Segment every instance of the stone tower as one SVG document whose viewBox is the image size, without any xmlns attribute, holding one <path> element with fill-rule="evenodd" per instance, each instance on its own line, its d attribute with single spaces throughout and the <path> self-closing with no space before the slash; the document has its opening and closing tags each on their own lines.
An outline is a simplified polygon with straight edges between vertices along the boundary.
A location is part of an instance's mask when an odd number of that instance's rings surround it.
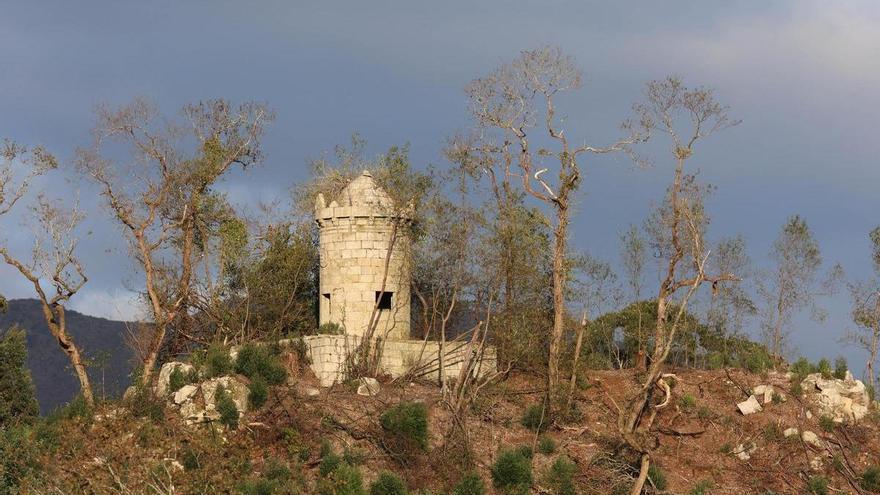
<svg viewBox="0 0 880 495">
<path fill-rule="evenodd" d="M 410 326 L 410 281 L 407 256 L 409 241 L 407 234 L 409 218 L 396 207 L 391 197 L 378 186 L 369 172 L 364 171 L 327 204 L 322 193 L 317 196 L 315 208 L 315 219 L 319 229 L 320 279 L 320 324 L 336 323 L 342 326 L 347 335 L 364 336 L 374 309 L 378 304 L 378 323 L 374 336 L 389 340 L 405 340 L 409 338 Z M 385 268 L 390 246 L 391 250 L 386 277 Z M 395 223 L 399 226 L 393 235 Z M 382 293 L 383 278 L 386 287 Z"/>
</svg>

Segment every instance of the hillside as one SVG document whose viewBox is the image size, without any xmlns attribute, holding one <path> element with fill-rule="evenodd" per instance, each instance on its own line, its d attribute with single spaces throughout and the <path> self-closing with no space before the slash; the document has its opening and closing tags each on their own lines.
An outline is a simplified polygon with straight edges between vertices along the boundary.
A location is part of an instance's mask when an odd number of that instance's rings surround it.
<svg viewBox="0 0 880 495">
<path fill-rule="evenodd" d="M 540 400 L 541 378 L 515 373 L 485 389 L 466 418 L 471 456 L 445 441 L 453 420 L 438 388 L 431 383 L 386 382 L 374 396 L 358 395 L 356 388 L 344 384 L 321 390 L 306 369 L 270 391 L 266 405 L 244 417 L 237 429 L 225 429 L 218 422 L 187 426 L 171 405 L 159 406 L 142 397 L 122 408 L 104 408 L 92 419 L 69 419 L 61 427 L 65 433 L 44 468 L 41 483 L 65 493 L 277 493 L 364 494 L 351 484 L 369 486 L 384 472 L 397 473 L 412 494 L 449 493 L 467 471 L 474 468 L 490 493 L 626 494 L 636 472 L 637 456 L 624 447 L 616 430 L 617 408 L 637 385 L 638 375 L 630 371 L 591 371 L 575 397 L 579 416 L 539 434 L 524 426 L 524 412 Z M 651 435 L 657 439 L 652 458 L 656 466 L 644 493 L 760 495 L 850 493 L 875 493 L 861 485 L 880 454 L 879 422 L 875 411 L 857 424 L 834 424 L 813 413 L 803 397 L 789 394 L 789 378 L 722 370 L 669 369 L 678 375 L 670 406 L 659 414 Z M 428 413 L 426 449 L 397 450 L 381 418 L 384 412 L 401 403 L 425 404 Z M 736 406 L 751 388 L 774 381 L 776 398 L 757 414 L 741 415 Z M 494 479 L 521 475 L 527 468 L 533 483 L 523 491 L 493 487 Z M 526 463 L 498 468 L 504 450 L 530 450 Z M 551 469 L 564 456 L 571 461 L 566 469 Z M 804 438 L 784 432 L 792 427 L 804 432 Z M 385 494 L 404 493 L 400 491 L 369 492 Z M 483 491 L 454 491 L 460 495 Z"/>
<path fill-rule="evenodd" d="M 69 365 L 69 361 L 49 332 L 44 320 L 38 301 L 31 299 L 10 300 L 8 313 L 0 314 L 0 334 L 15 324 L 26 330 L 29 356 L 28 363 L 35 385 L 41 413 L 45 414 L 74 398 L 80 386 Z M 67 311 L 68 329 L 87 357 L 95 361 L 89 373 L 97 396 L 116 397 L 128 386 L 131 367 L 131 352 L 124 343 L 126 332 L 126 323 L 89 316 L 73 311 Z"/>
</svg>

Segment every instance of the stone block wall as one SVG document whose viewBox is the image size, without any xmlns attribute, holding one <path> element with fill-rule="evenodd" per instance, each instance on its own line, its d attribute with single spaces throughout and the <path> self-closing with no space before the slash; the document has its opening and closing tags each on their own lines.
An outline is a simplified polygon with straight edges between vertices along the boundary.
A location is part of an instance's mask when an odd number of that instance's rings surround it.
<svg viewBox="0 0 880 495">
<path fill-rule="evenodd" d="M 393 377 L 402 376 L 416 367 L 427 368 L 417 377 L 436 381 L 439 377 L 439 366 L 440 346 L 439 342 L 431 341 L 426 342 L 414 340 L 389 340 L 384 342 L 379 368 Z M 311 367 L 323 386 L 328 386 L 345 381 L 345 357 L 356 348 L 360 341 L 358 337 L 342 335 L 317 335 L 304 337 L 311 360 Z M 444 358 L 444 369 L 447 377 L 457 377 L 463 368 L 467 350 L 467 346 L 461 343 L 447 343 Z M 494 372 L 497 367 L 497 356 L 494 348 L 490 347 L 484 350 L 483 358 L 476 372 L 482 374 Z"/>
</svg>

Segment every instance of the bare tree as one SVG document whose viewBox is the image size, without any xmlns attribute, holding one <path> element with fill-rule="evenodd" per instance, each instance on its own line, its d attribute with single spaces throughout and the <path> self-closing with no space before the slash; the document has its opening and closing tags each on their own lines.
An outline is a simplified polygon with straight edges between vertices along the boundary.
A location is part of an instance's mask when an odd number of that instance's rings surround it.
<svg viewBox="0 0 880 495">
<path fill-rule="evenodd" d="M 871 244 L 874 275 L 870 280 L 853 282 L 849 287 L 853 303 L 852 318 L 858 329 L 846 333 L 844 340 L 860 347 L 868 353 L 868 359 L 866 363 L 865 375 L 872 389 L 876 390 L 877 374 L 875 370 L 880 342 L 880 227 L 877 227 L 870 232 L 869 237 Z"/>
<path fill-rule="evenodd" d="M 13 255 L 4 247 L 0 245 L 0 255 L 7 264 L 13 267 L 32 284 L 41 306 L 44 318 L 49 330 L 67 356 L 79 381 L 82 395 L 89 407 L 94 405 L 94 397 L 87 370 L 86 362 L 82 353 L 67 329 L 66 304 L 86 283 L 87 279 L 82 266 L 75 254 L 78 240 L 73 233 L 83 217 L 76 207 L 69 210 L 57 204 L 53 204 L 41 196 L 33 210 L 36 222 L 40 225 L 40 230 L 36 232 L 31 259 L 23 260 Z M 45 290 L 43 280 L 48 280 L 54 290 L 54 294 Z"/>
<path fill-rule="evenodd" d="M 816 296 L 832 294 L 838 281 L 842 276 L 842 267 L 835 265 L 824 280 L 819 280 L 819 271 L 822 263 L 822 259 L 819 246 L 805 220 L 796 214 L 787 220 L 773 245 L 770 255 L 775 264 L 775 268 L 757 279 L 758 293 L 764 302 L 763 315 L 763 326 L 774 361 L 778 363 L 782 359 L 787 337 L 786 328 L 796 312 L 809 307 L 813 318 L 820 321 L 824 320 L 825 312 L 816 303 Z"/>
<path fill-rule="evenodd" d="M 472 144 L 475 153 L 494 156 L 493 162 L 499 164 L 505 174 L 518 176 L 523 190 L 529 195 L 552 209 L 554 218 L 552 265 L 554 319 L 549 341 L 547 393 L 555 407 L 562 404 L 565 395 L 559 365 L 565 325 L 566 288 L 568 283 L 567 243 L 573 195 L 580 185 L 582 178 L 580 161 L 587 155 L 630 151 L 630 146 L 643 139 L 644 135 L 628 123 L 623 124 L 627 135 L 609 146 L 599 147 L 586 144 L 573 144 L 561 126 L 562 120 L 557 114 L 555 99 L 559 93 L 579 88 L 583 80 L 572 59 L 555 47 L 543 47 L 535 50 L 523 51 L 513 62 L 503 65 L 487 76 L 475 80 L 465 88 L 471 102 L 471 111 L 479 128 L 478 137 Z M 552 161 L 554 170 L 544 164 Z M 546 142 L 546 146 L 539 145 L 542 137 Z M 545 176 L 549 172 L 555 179 Z"/>
<path fill-rule="evenodd" d="M 704 284 L 716 285 L 723 282 L 737 280 L 733 274 L 725 273 L 713 275 L 706 272 L 709 251 L 704 238 L 708 220 L 703 203 L 708 188 L 698 183 L 694 175 L 685 171 L 685 164 L 693 155 L 696 143 L 709 135 L 739 123 L 728 116 L 728 108 L 716 101 L 712 90 L 700 87 L 689 90 L 678 78 L 671 77 L 664 80 L 648 82 L 645 102 L 634 106 L 643 120 L 670 137 L 675 165 L 673 177 L 664 201 L 647 224 L 652 246 L 664 265 L 657 297 L 657 317 L 654 327 L 651 361 L 640 388 L 619 416 L 619 431 L 628 445 L 641 454 L 640 472 L 630 494 L 640 494 L 647 476 L 653 442 L 649 440 L 650 428 L 657 412 L 669 403 L 669 386 L 663 373 L 663 366 L 674 344 L 676 332 L 683 323 L 689 301 Z M 656 405 L 652 401 L 655 388 L 663 390 L 667 397 Z"/>
<path fill-rule="evenodd" d="M 79 151 L 79 167 L 100 186 L 110 212 L 121 227 L 144 278 L 144 293 L 152 319 L 152 331 L 145 346 L 141 384 L 149 384 L 169 327 L 185 335 L 196 267 L 204 258 L 199 237 L 211 211 L 209 198 L 212 186 L 234 165 L 247 167 L 261 160 L 260 140 L 265 124 L 274 117 L 263 104 L 246 103 L 236 107 L 223 100 L 214 100 L 183 107 L 184 123 L 162 123 L 155 108 L 142 99 L 116 109 L 99 107 L 92 146 Z M 187 145 L 194 145 L 194 149 L 187 151 Z"/>
<path fill-rule="evenodd" d="M 637 226 L 631 224 L 626 232 L 620 234 L 620 254 L 625 274 L 632 298 L 632 302 L 637 303 L 641 300 L 646 260 L 646 243 Z M 636 337 L 638 346 L 636 366 L 640 369 L 645 369 L 647 364 L 647 356 L 644 336 L 641 306 L 637 304 L 638 317 Z"/>
</svg>

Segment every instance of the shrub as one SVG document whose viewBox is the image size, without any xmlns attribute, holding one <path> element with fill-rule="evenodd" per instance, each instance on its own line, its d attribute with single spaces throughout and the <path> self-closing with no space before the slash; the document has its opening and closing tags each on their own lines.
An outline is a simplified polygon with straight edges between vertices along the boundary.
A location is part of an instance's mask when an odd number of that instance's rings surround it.
<svg viewBox="0 0 880 495">
<path fill-rule="evenodd" d="M 538 448 L 539 452 L 546 455 L 553 454 L 556 450 L 556 444 L 554 440 L 550 437 L 546 436 L 542 436 L 538 443 Z"/>
<path fill-rule="evenodd" d="M 358 449 L 354 448 L 350 449 L 346 447 L 343 452 L 342 459 L 347 463 L 354 466 L 358 466 L 363 464 L 366 459 L 366 454 L 362 451 Z"/>
<path fill-rule="evenodd" d="M 665 474 L 659 466 L 655 464 L 650 464 L 647 477 L 651 484 L 659 490 L 665 490 L 667 486 L 667 482 Z"/>
<path fill-rule="evenodd" d="M 138 386 L 135 390 L 134 394 L 128 399 L 128 408 L 132 415 L 137 418 L 147 418 L 156 423 L 164 420 L 165 414 L 164 405 L 161 399 L 157 397 L 146 387 Z M 83 407 L 86 407 L 83 400 Z"/>
<path fill-rule="evenodd" d="M 499 456 L 491 468 L 491 474 L 494 486 L 504 493 L 509 494 L 527 494 L 533 482 L 531 460 L 523 456 L 522 453 L 516 450 L 506 450 L 501 452 Z"/>
<path fill-rule="evenodd" d="M 801 357 L 792 365 L 790 369 L 792 373 L 802 378 L 809 374 L 813 373 L 815 369 L 811 363 L 805 357 Z"/>
<path fill-rule="evenodd" d="M 533 459 L 533 448 L 529 445 L 521 445 L 518 447 L 516 447 L 515 451 L 525 458 L 529 459 Z"/>
<path fill-rule="evenodd" d="M 826 432 L 833 432 L 836 426 L 834 421 L 832 417 L 825 415 L 819 416 L 819 424 L 821 429 Z"/>
<path fill-rule="evenodd" d="M 191 447 L 187 447 L 181 451 L 181 462 L 183 466 L 186 471 L 192 471 L 196 470 L 200 468 L 200 463 L 198 458 L 198 454 Z"/>
<path fill-rule="evenodd" d="M 355 467 L 351 466 L 344 462 L 340 462 L 335 468 L 320 479 L 317 485 L 317 493 L 320 495 L 365 495 L 361 472 Z"/>
<path fill-rule="evenodd" d="M 827 358 L 823 358 L 819 360 L 816 369 L 816 371 L 821 374 L 824 379 L 830 379 L 833 375 L 833 371 L 830 363 Z"/>
<path fill-rule="evenodd" d="M 560 456 L 554 462 L 548 470 L 545 476 L 545 481 L 552 494 L 557 495 L 575 495 L 576 491 L 575 484 L 573 478 L 576 471 L 576 465 L 564 456 Z"/>
<path fill-rule="evenodd" d="M 790 388 L 790 394 L 795 397 L 798 398 L 802 397 L 804 392 L 802 385 L 800 381 L 793 381 Z"/>
<path fill-rule="evenodd" d="M 168 393 L 171 394 L 176 392 L 189 383 L 192 383 L 187 380 L 187 374 L 182 371 L 180 366 L 175 366 L 169 376 Z"/>
<path fill-rule="evenodd" d="M 231 429 L 237 429 L 239 420 L 239 412 L 237 407 L 231 396 L 222 385 L 218 385 L 215 394 L 216 409 L 220 415 L 220 423 Z"/>
<path fill-rule="evenodd" d="M 833 376 L 837 379 L 844 380 L 847 374 L 848 367 L 846 359 L 843 357 L 839 357 L 835 359 Z"/>
<path fill-rule="evenodd" d="M 685 410 L 689 410 L 693 409 L 696 405 L 696 399 L 693 395 L 689 394 L 684 394 L 680 399 L 680 404 L 681 408 Z"/>
<path fill-rule="evenodd" d="M 204 360 L 206 376 L 210 378 L 227 375 L 233 371 L 233 361 L 227 349 L 221 343 L 215 343 L 208 347 Z"/>
<path fill-rule="evenodd" d="M 809 479 L 807 483 L 807 488 L 811 494 L 816 495 L 828 495 L 828 487 L 829 483 L 827 479 L 821 476 L 814 476 Z"/>
<path fill-rule="evenodd" d="M 344 329 L 340 324 L 333 322 L 328 322 L 319 326 L 317 333 L 324 335 L 340 335 L 344 333 Z"/>
<path fill-rule="evenodd" d="M 424 403 L 405 401 L 389 408 L 380 417 L 380 424 L 386 436 L 387 444 L 399 461 L 404 461 L 416 451 L 426 452 L 428 448 L 428 430 L 427 409 Z"/>
<path fill-rule="evenodd" d="M 543 432 L 547 430 L 549 425 L 549 419 L 547 416 L 546 407 L 541 404 L 530 405 L 525 411 L 521 419 L 521 425 L 530 430 L 537 432 Z"/>
<path fill-rule="evenodd" d="M 866 490 L 873 492 L 880 492 L 880 467 L 873 465 L 867 468 L 860 478 L 860 486 Z"/>
<path fill-rule="evenodd" d="M 479 474 L 474 471 L 470 471 L 462 477 L 452 490 L 451 495 L 485 495 L 485 485 Z"/>
<path fill-rule="evenodd" d="M 699 482 L 695 486 L 689 493 L 689 495 L 707 495 L 713 486 L 712 481 L 708 480 L 703 480 Z"/>
<path fill-rule="evenodd" d="M 0 493 L 19 493 L 19 489 L 24 481 L 40 471 L 41 467 L 39 460 L 40 452 L 38 446 L 33 437 L 33 430 L 27 425 L 15 425 L 8 428 L 0 428 Z"/>
<path fill-rule="evenodd" d="M 251 379 L 262 378 L 268 385 L 278 385 L 284 383 L 287 377 L 287 371 L 279 360 L 277 355 L 272 353 L 269 347 L 252 344 L 246 344 L 239 350 L 235 365 L 235 371 Z"/>
<path fill-rule="evenodd" d="M 248 384 L 248 402 L 252 410 L 253 409 L 258 409 L 264 405 L 268 397 L 268 387 L 265 381 L 261 377 L 257 377 Z"/>
<path fill-rule="evenodd" d="M 14 423 L 30 424 L 39 416 L 39 409 L 31 376 L 26 366 L 27 354 L 26 340 L 24 331 L 17 328 L 10 328 L 0 339 L 0 429 Z"/>
<path fill-rule="evenodd" d="M 376 480 L 370 485 L 369 494 L 372 495 L 405 495 L 408 493 L 406 485 L 402 479 L 393 473 L 385 471 L 380 473 Z"/>
<path fill-rule="evenodd" d="M 765 425 L 763 429 L 763 435 L 764 439 L 770 442 L 783 438 L 783 433 L 778 424 L 771 422 Z"/>
</svg>

